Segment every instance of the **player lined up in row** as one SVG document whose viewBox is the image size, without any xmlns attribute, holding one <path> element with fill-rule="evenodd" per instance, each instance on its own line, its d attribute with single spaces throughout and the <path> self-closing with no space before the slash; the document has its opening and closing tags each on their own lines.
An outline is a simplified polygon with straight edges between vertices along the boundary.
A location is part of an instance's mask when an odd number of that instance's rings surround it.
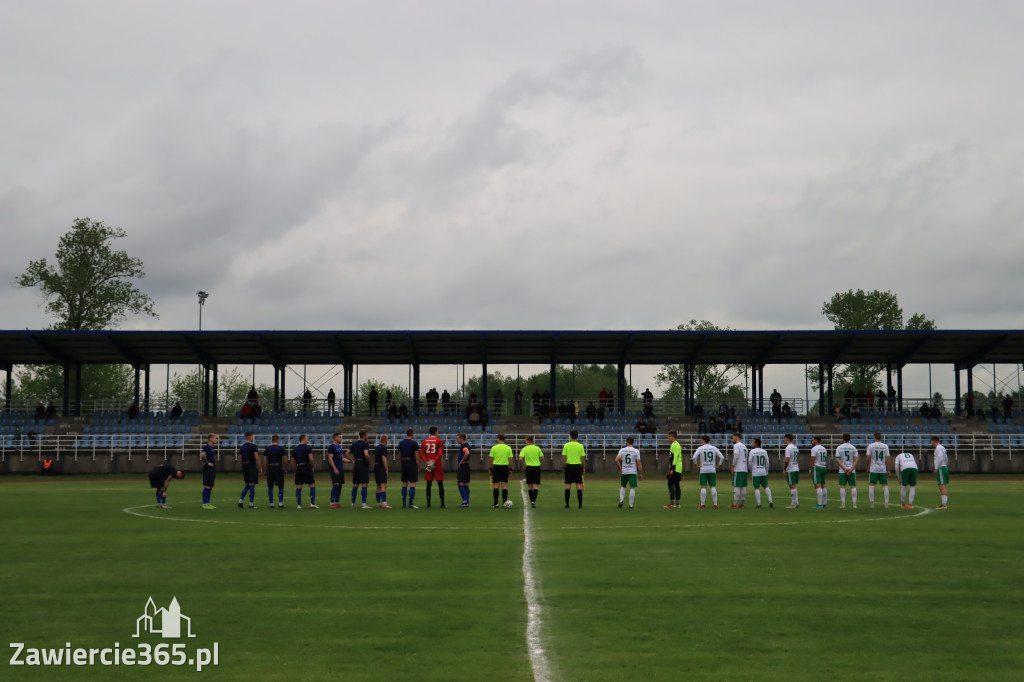
<svg viewBox="0 0 1024 682">
<path fill-rule="evenodd" d="M 872 443 L 866 447 L 869 503 L 874 509 L 876 484 L 882 487 L 886 509 L 890 503 L 889 474 L 898 475 L 901 485 L 901 501 L 903 508 L 913 508 L 916 492 L 918 463 L 912 454 L 904 452 L 893 458 L 880 433 L 876 432 Z M 740 433 L 733 433 L 732 481 L 734 498 L 732 508 L 745 507 L 748 474 L 755 491 L 757 506 L 761 508 L 761 490 L 765 492 L 770 507 L 774 507 L 771 490 L 767 485 L 769 457 L 759 438 L 753 438 L 754 448 L 748 451 Z M 843 433 L 843 441 L 831 455 L 839 467 L 840 508 L 845 508 L 848 490 L 854 509 L 858 504 L 857 469 L 860 459 L 858 449 L 850 443 L 850 433 Z M 705 508 L 707 492 L 711 492 L 713 506 L 717 508 L 717 473 L 726 458 L 704 435 L 703 442 L 692 457 L 699 466 L 700 508 Z M 808 473 L 812 476 L 817 499 L 816 508 L 827 508 L 828 496 L 826 484 L 829 454 L 818 436 L 813 436 Z M 784 434 L 786 444 L 783 466 L 791 497 L 789 508 L 799 508 L 800 451 L 792 434 Z M 939 436 L 933 436 L 931 441 L 934 448 L 934 469 L 940 493 L 940 509 L 947 509 L 949 476 L 948 455 Z M 682 453 L 674 433 L 670 431 L 669 503 L 665 509 L 679 508 Z"/>
<path fill-rule="evenodd" d="M 248 493 L 249 507 L 255 509 L 255 492 L 260 476 L 266 475 L 269 506 L 274 509 L 274 488 L 278 488 L 277 507 L 284 508 L 284 472 L 290 463 L 294 475 L 297 508 L 302 509 L 302 486 L 309 487 L 310 508 L 317 510 L 313 452 L 304 434 L 289 456 L 276 435 L 261 456 L 250 431 L 237 454 L 242 463 L 244 486 L 237 506 L 242 509 Z M 331 508 L 340 508 L 346 463 L 351 465 L 352 479 L 351 506 L 361 491 L 361 507 L 366 510 L 370 468 L 372 464 L 378 508 L 389 509 L 387 487 L 390 474 L 387 436 L 382 436 L 372 452 L 364 429 L 347 449 L 342 448 L 341 433 L 333 434 L 328 461 L 332 481 Z M 437 436 L 437 427 L 431 427 L 429 437 L 417 444 L 412 428 L 398 444 L 403 508 L 418 508 L 414 503 L 421 462 L 427 484 L 427 507 L 431 507 L 433 483 L 437 482 L 440 507 L 445 508 L 444 469 L 441 465 L 446 443 Z M 517 456 L 507 444 L 502 433 L 489 451 L 489 472 L 494 506 L 512 507 L 508 497 L 508 479 L 513 466 L 524 471 L 531 506 L 535 507 L 541 481 L 541 450 L 529 435 Z M 749 452 L 739 433 L 734 433 L 732 472 L 734 493 L 733 508 L 745 507 L 749 475 L 759 508 L 763 491 L 771 508 L 775 505 L 767 481 L 770 457 L 756 437 Z M 706 435 L 690 459 L 699 467 L 700 509 L 705 508 L 709 491 L 714 508 L 718 508 L 717 473 L 726 458 Z M 568 509 L 573 485 L 576 489 L 578 505 L 582 509 L 586 451 L 574 429 L 562 450 L 565 505 Z M 630 436 L 614 459 L 620 471 L 620 508 L 629 487 L 630 509 L 634 507 L 638 477 L 642 479 L 641 456 Z M 870 502 L 873 508 L 875 484 L 883 485 L 885 505 L 889 505 L 890 452 L 878 432 L 868 449 Z M 853 506 L 857 505 L 856 470 L 860 455 L 846 434 L 833 455 L 839 466 L 841 507 L 845 507 L 847 488 L 851 489 Z M 675 431 L 669 431 L 670 459 L 668 470 L 669 509 L 680 508 L 683 454 Z M 210 499 L 216 478 L 218 435 L 210 433 L 202 449 L 203 475 L 202 509 L 214 509 Z M 826 485 L 828 453 L 817 436 L 813 437 L 810 469 L 820 508 L 828 506 Z M 469 507 L 472 448 L 464 432 L 457 435 L 457 482 L 463 507 Z M 784 468 L 791 495 L 790 508 L 799 508 L 799 452 L 792 434 L 786 434 Z M 913 506 L 918 465 L 910 453 L 900 453 L 893 465 L 901 477 L 903 504 Z M 150 470 L 151 486 L 157 489 L 157 507 L 166 507 L 166 488 L 171 478 L 183 478 L 183 473 L 168 464 Z M 939 437 L 935 435 L 935 469 L 941 493 L 941 509 L 947 508 L 948 457 Z"/>
</svg>

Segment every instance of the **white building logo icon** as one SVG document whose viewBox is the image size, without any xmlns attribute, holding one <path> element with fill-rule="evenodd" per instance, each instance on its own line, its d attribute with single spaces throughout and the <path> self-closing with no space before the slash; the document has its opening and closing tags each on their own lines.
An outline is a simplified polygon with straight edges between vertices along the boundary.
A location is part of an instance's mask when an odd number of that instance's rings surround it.
<svg viewBox="0 0 1024 682">
<path fill-rule="evenodd" d="M 159 634 L 164 638 L 182 638 L 182 621 L 184 621 L 186 636 L 190 638 L 196 637 L 191 630 L 191 619 L 181 614 L 181 610 L 177 598 L 173 598 L 168 608 L 157 609 L 151 596 L 147 602 L 142 616 L 137 619 L 137 626 L 136 633 L 132 636 L 138 638 L 143 633 Z"/>
</svg>

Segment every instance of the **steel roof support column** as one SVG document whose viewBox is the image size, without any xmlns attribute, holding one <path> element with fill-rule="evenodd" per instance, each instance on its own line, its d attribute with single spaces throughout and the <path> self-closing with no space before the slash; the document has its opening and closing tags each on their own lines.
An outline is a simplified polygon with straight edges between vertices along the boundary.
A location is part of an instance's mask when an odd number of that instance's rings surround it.
<svg viewBox="0 0 1024 682">
<path fill-rule="evenodd" d="M 758 389 L 758 375 L 756 366 L 751 365 L 751 402 L 750 406 L 751 412 L 758 413 L 757 399 Z"/>
<path fill-rule="evenodd" d="M 617 409 L 620 414 L 624 414 L 625 410 L 626 379 L 625 376 L 625 364 L 619 363 L 617 370 L 617 401 L 618 405 Z"/>
<path fill-rule="evenodd" d="M 818 368 L 819 398 L 818 404 L 819 408 L 819 416 L 825 416 L 825 372 L 823 364 L 819 363 Z"/>
<path fill-rule="evenodd" d="M 148 412 L 150 408 L 150 384 L 151 366 L 147 363 L 144 367 L 145 374 L 144 393 L 144 404 L 142 408 L 144 412 Z"/>
<path fill-rule="evenodd" d="M 219 365 L 215 363 L 212 368 L 213 377 L 212 382 L 212 394 L 211 398 L 212 408 L 212 415 L 216 417 L 218 414 L 218 387 Z"/>
<path fill-rule="evenodd" d="M 286 388 L 286 365 L 281 363 L 280 370 L 280 402 L 279 411 L 286 411 L 287 407 Z"/>
<path fill-rule="evenodd" d="M 896 369 L 897 375 L 897 410 L 902 413 L 903 409 L 903 364 L 898 364 Z"/>
<path fill-rule="evenodd" d="M 133 396 L 133 401 L 136 406 L 139 406 L 140 402 L 141 385 L 141 369 L 139 365 L 133 365 L 134 373 Z"/>
<path fill-rule="evenodd" d="M 556 366 L 553 362 L 550 366 L 550 383 L 549 387 L 550 395 L 550 405 L 553 412 L 556 401 Z"/>
<path fill-rule="evenodd" d="M 12 378 L 13 365 L 7 367 L 6 371 L 5 386 L 5 412 L 10 413 L 11 409 Z"/>
<path fill-rule="evenodd" d="M 830 363 L 827 368 L 827 400 L 828 414 L 832 415 L 834 408 L 833 377 L 833 373 L 834 367 Z"/>
<path fill-rule="evenodd" d="M 419 414 L 420 398 L 420 363 L 414 363 L 412 367 L 413 373 L 413 381 L 412 412 L 415 416 Z"/>
<path fill-rule="evenodd" d="M 758 369 L 758 414 L 762 415 L 764 411 L 764 364 L 761 364 Z"/>
<path fill-rule="evenodd" d="M 887 363 L 886 368 L 886 397 L 889 402 L 889 396 L 892 395 L 893 388 L 892 377 L 892 363 Z"/>
<path fill-rule="evenodd" d="M 77 417 L 81 417 L 82 395 L 82 367 L 81 363 L 75 364 L 75 397 L 73 414 Z"/>
<path fill-rule="evenodd" d="M 961 393 L 960 370 L 959 363 L 954 363 L 954 386 L 955 406 L 954 411 L 956 416 L 960 417 L 962 412 L 961 405 Z"/>
<path fill-rule="evenodd" d="M 489 409 L 488 392 L 487 364 L 485 361 L 482 365 L 481 391 L 482 393 L 481 399 L 482 401 L 483 409 L 487 410 Z"/>
<path fill-rule="evenodd" d="M 63 374 L 63 384 L 62 407 L 62 416 L 70 416 L 69 400 L 70 396 L 70 367 L 66 364 L 62 364 Z"/>
</svg>

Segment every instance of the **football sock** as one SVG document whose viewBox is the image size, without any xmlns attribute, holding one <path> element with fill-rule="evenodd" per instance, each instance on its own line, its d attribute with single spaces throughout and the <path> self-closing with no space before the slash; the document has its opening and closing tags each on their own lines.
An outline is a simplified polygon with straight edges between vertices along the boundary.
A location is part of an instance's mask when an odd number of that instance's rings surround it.
<svg viewBox="0 0 1024 682">
<path fill-rule="evenodd" d="M 202 495 L 203 504 L 209 504 L 211 497 L 211 489 L 204 487 Z"/>
<path fill-rule="evenodd" d="M 773 498 L 771 490 L 769 488 L 765 488 L 765 493 L 767 497 L 769 504 L 773 504 Z"/>
<path fill-rule="evenodd" d="M 707 494 L 707 490 L 706 488 L 702 488 L 700 494 L 700 506 L 705 506 Z"/>
<path fill-rule="evenodd" d="M 538 495 L 538 490 L 534 489 L 529 491 L 529 495 L 530 501 L 535 503 Z"/>
<path fill-rule="evenodd" d="M 822 504 L 827 505 L 828 501 L 828 495 L 827 488 L 822 488 Z"/>
<path fill-rule="evenodd" d="M 818 506 L 822 504 L 822 489 L 818 488 L 816 488 L 816 494 Z"/>
<path fill-rule="evenodd" d="M 432 494 L 432 489 L 433 481 L 427 481 L 427 489 L 426 494 L 428 506 L 429 506 L 431 500 Z"/>
<path fill-rule="evenodd" d="M 367 486 L 363 485 L 365 486 L 361 486 L 361 496 L 362 504 L 366 505 L 367 499 Z"/>
<path fill-rule="evenodd" d="M 382 504 L 386 504 L 387 500 L 387 496 L 386 491 L 385 491 L 381 493 L 381 502 Z"/>
<path fill-rule="evenodd" d="M 717 488 L 712 486 L 711 491 L 712 501 L 714 506 L 718 506 L 718 495 Z"/>
<path fill-rule="evenodd" d="M 630 506 L 633 506 L 635 502 L 636 493 L 636 489 L 634 488 L 630 488 L 629 495 L 629 502 Z"/>
<path fill-rule="evenodd" d="M 268 500 L 269 504 L 273 504 L 274 499 L 273 496 L 273 486 L 269 483 L 267 487 L 268 493 Z"/>
<path fill-rule="evenodd" d="M 847 496 L 847 491 L 845 487 L 841 487 L 839 493 L 840 491 L 840 501 L 841 505 L 845 505 Z"/>
<path fill-rule="evenodd" d="M 875 486 L 871 485 L 868 489 L 869 503 L 873 505 L 875 500 Z"/>
<path fill-rule="evenodd" d="M 799 504 L 798 499 L 798 492 L 796 489 L 792 489 L 791 492 L 791 502 L 794 506 L 795 505 Z"/>
<path fill-rule="evenodd" d="M 670 497 L 670 505 L 674 504 L 675 496 L 674 498 L 675 493 L 675 489 L 674 484 L 670 479 L 667 484 Z"/>
<path fill-rule="evenodd" d="M 316 490 L 315 486 L 310 486 L 309 490 L 310 504 L 315 505 L 316 494 Z"/>
<path fill-rule="evenodd" d="M 279 505 L 283 505 L 284 493 L 284 491 L 283 486 L 279 486 L 281 487 L 278 487 L 278 493 Z"/>
<path fill-rule="evenodd" d="M 438 481 L 438 495 L 440 499 L 441 504 L 444 505 L 445 503 L 445 494 L 444 485 L 442 481 Z"/>
<path fill-rule="evenodd" d="M 351 503 L 354 505 L 356 501 L 357 496 L 359 487 L 358 485 L 353 485 L 351 495 Z"/>
<path fill-rule="evenodd" d="M 159 490 L 157 490 L 156 493 L 156 498 L 157 504 L 162 504 L 161 498 L 161 494 Z"/>
<path fill-rule="evenodd" d="M 855 507 L 856 506 L 858 501 L 858 490 L 855 486 L 851 490 L 852 499 L 852 503 Z"/>
<path fill-rule="evenodd" d="M 240 497 L 239 502 L 242 502 L 244 499 L 249 487 L 250 486 L 246 485 L 242 489 Z"/>
<path fill-rule="evenodd" d="M 499 491 L 496 487 L 492 490 L 493 494 L 493 504 L 496 505 L 498 504 L 499 496 Z"/>
<path fill-rule="evenodd" d="M 502 491 L 502 499 L 503 503 L 507 501 L 508 499 L 508 492 L 507 488 L 503 488 Z"/>
<path fill-rule="evenodd" d="M 941 502 L 942 506 L 947 506 L 948 504 L 948 495 L 941 495 Z"/>
<path fill-rule="evenodd" d="M 755 500 L 757 505 L 760 506 L 761 504 L 761 489 L 759 488 L 755 488 Z"/>
<path fill-rule="evenodd" d="M 375 492 L 375 499 L 377 504 L 379 505 L 381 501 L 381 493 L 379 492 Z"/>
<path fill-rule="evenodd" d="M 413 505 L 416 491 L 416 489 L 414 486 L 410 486 L 409 489 L 409 495 L 408 499 L 409 501 L 409 505 Z"/>
<path fill-rule="evenodd" d="M 468 484 L 463 486 L 464 490 L 464 497 L 467 504 L 469 503 L 470 499 L 470 488 Z"/>
<path fill-rule="evenodd" d="M 619 496 L 620 504 L 624 501 L 625 497 L 626 489 L 625 487 L 620 487 L 620 492 Z"/>
<path fill-rule="evenodd" d="M 341 485 L 339 484 L 332 485 L 331 499 L 331 503 L 336 504 L 340 503 L 341 491 Z"/>
<path fill-rule="evenodd" d="M 905 486 L 902 486 L 900 492 L 901 504 L 905 505 L 906 503 L 907 491 Z"/>
<path fill-rule="evenodd" d="M 576 490 L 578 502 L 579 507 L 582 507 L 583 497 L 583 491 L 579 489 Z"/>
<path fill-rule="evenodd" d="M 298 505 L 301 506 L 301 504 L 302 496 L 301 498 L 302 491 L 301 487 L 297 487 L 299 488 L 296 488 L 296 500 Z"/>
<path fill-rule="evenodd" d="M 908 500 L 910 505 L 913 505 L 914 503 L 916 492 L 916 486 L 910 486 L 909 491 Z"/>
<path fill-rule="evenodd" d="M 734 488 L 734 504 L 738 505 L 739 503 L 740 493 L 740 489 L 738 488 Z"/>
<path fill-rule="evenodd" d="M 407 506 L 408 488 L 407 486 L 402 488 L 401 492 L 402 502 L 402 506 L 405 507 Z"/>
<path fill-rule="evenodd" d="M 748 488 L 744 487 L 741 490 L 741 496 L 740 503 L 744 505 L 747 498 L 747 489 Z"/>
<path fill-rule="evenodd" d="M 890 501 L 890 490 L 888 486 L 883 487 L 884 498 L 884 502 L 887 506 L 888 505 Z"/>
<path fill-rule="evenodd" d="M 568 507 L 570 498 L 570 490 L 567 486 L 564 492 L 565 499 L 565 503 L 566 507 Z"/>
</svg>

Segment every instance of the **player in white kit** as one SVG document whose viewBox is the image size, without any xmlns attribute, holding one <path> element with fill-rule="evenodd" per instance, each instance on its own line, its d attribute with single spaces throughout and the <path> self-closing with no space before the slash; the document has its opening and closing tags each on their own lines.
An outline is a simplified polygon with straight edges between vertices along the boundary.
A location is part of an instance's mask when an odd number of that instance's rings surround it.
<svg viewBox="0 0 1024 682">
<path fill-rule="evenodd" d="M 847 485 L 851 490 L 853 508 L 857 508 L 856 467 L 859 461 L 859 454 L 855 446 L 850 443 L 851 437 L 849 433 L 843 433 L 843 443 L 837 447 L 834 456 L 839 467 L 840 503 L 840 508 L 845 508 L 846 502 Z"/>
<path fill-rule="evenodd" d="M 615 460 L 620 469 L 620 495 L 619 508 L 623 507 L 627 485 L 629 486 L 629 509 L 634 509 L 638 475 L 642 479 L 642 468 L 640 452 L 633 446 L 634 440 L 632 436 L 626 438 L 626 446 L 619 451 Z"/>
<path fill-rule="evenodd" d="M 946 448 L 941 444 L 941 440 L 939 436 L 933 436 L 930 441 L 935 448 L 933 464 L 939 488 L 941 505 L 937 508 L 944 510 L 948 508 L 948 493 L 949 471 L 948 466 L 949 462 Z"/>
<path fill-rule="evenodd" d="M 769 507 L 774 507 L 771 489 L 768 488 L 767 481 L 769 462 L 769 457 L 767 451 L 762 448 L 762 442 L 760 438 L 753 438 L 754 449 L 750 450 L 748 462 L 749 466 L 757 504 L 757 508 L 762 508 L 761 497 L 761 490 L 763 489 L 767 497 Z"/>
<path fill-rule="evenodd" d="M 888 508 L 890 499 L 890 491 L 887 478 L 890 467 L 890 452 L 887 444 L 883 443 L 881 433 L 874 432 L 874 442 L 868 445 L 866 454 L 869 465 L 869 506 L 874 509 L 875 495 L 875 486 L 877 482 L 883 486 L 884 500 L 885 507 Z"/>
<path fill-rule="evenodd" d="M 812 437 L 813 446 L 811 451 L 810 468 L 811 477 L 816 490 L 817 500 L 816 509 L 827 507 L 827 490 L 825 486 L 827 467 L 827 461 L 828 453 L 824 446 L 821 445 L 821 440 L 819 436 Z"/>
<path fill-rule="evenodd" d="M 708 490 L 710 486 L 714 509 L 718 507 L 717 478 L 717 469 L 724 461 L 725 457 L 718 448 L 710 444 L 710 436 L 705 434 L 701 436 L 703 443 L 693 454 L 692 459 L 699 467 L 699 482 L 701 486 L 699 509 L 704 509 Z"/>
<path fill-rule="evenodd" d="M 793 434 L 786 433 L 784 437 L 786 445 L 785 454 L 784 469 L 787 483 L 790 489 L 791 499 L 791 504 L 786 508 L 799 508 L 799 502 L 798 484 L 799 480 L 799 448 L 794 444 L 795 439 Z"/>
<path fill-rule="evenodd" d="M 895 461 L 895 472 L 900 477 L 901 485 L 901 507 L 905 509 L 908 508 L 908 496 L 909 498 L 909 508 L 913 510 L 914 499 L 915 499 L 918 468 L 916 461 L 912 454 L 904 452 L 896 456 Z"/>
<path fill-rule="evenodd" d="M 742 435 L 735 432 L 732 436 L 733 444 L 732 481 L 734 500 L 730 508 L 740 508 L 744 507 L 747 495 L 748 473 L 747 457 L 748 453 L 746 446 L 742 441 Z"/>
</svg>

